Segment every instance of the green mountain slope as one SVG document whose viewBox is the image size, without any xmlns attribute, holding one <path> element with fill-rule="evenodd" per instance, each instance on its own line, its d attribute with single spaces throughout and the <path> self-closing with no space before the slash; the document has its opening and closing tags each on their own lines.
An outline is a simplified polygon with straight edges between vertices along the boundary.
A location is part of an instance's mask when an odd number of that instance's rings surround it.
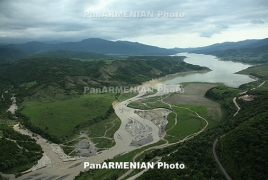
<svg viewBox="0 0 268 180">
<path fill-rule="evenodd" d="M 49 57 L 58 58 L 69 58 L 86 59 L 95 59 L 106 58 L 110 57 L 103 54 L 100 54 L 88 52 L 75 52 L 63 50 L 59 50 L 57 51 L 40 51 L 33 54 L 29 54 L 28 57 L 33 58 Z"/>
<path fill-rule="evenodd" d="M 265 169 L 268 165 L 267 159 L 268 159 L 267 147 L 268 139 L 268 112 L 264 112 L 251 118 L 247 121 L 228 133 L 227 135 L 220 139 L 217 145 L 217 151 L 222 164 L 233 178 L 234 179 L 267 179 L 268 173 Z"/>
<path fill-rule="evenodd" d="M 17 60 L 23 58 L 27 57 L 26 56 L 26 54 L 19 50 L 13 49 L 12 48 L 0 47 L 0 62 L 2 61 Z"/>
<path fill-rule="evenodd" d="M 238 62 L 250 63 L 254 64 L 267 63 L 268 61 L 268 45 L 264 45 L 256 48 L 235 49 L 229 50 L 222 52 L 218 52 L 210 53 L 216 56 L 221 58 L 223 60 L 240 61 Z"/>
</svg>

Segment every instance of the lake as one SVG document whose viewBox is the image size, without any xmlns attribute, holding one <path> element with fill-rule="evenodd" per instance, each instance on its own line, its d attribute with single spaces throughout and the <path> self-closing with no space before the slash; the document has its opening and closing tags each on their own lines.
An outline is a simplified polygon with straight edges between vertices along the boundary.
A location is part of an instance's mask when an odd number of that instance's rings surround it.
<svg viewBox="0 0 268 180">
<path fill-rule="evenodd" d="M 250 65 L 235 62 L 229 61 L 222 61 L 218 60 L 215 56 L 199 54 L 184 53 L 180 53 L 176 55 L 179 56 L 187 56 L 187 58 L 183 60 L 190 64 L 198 65 L 207 67 L 213 71 L 205 72 L 187 73 L 172 75 L 165 77 L 159 79 L 160 82 L 164 84 L 176 84 L 184 82 L 198 82 L 223 83 L 227 86 L 232 87 L 238 87 L 242 84 L 243 84 L 254 81 L 255 80 L 246 75 L 236 74 L 234 74 L 234 73 L 250 67 Z"/>
</svg>

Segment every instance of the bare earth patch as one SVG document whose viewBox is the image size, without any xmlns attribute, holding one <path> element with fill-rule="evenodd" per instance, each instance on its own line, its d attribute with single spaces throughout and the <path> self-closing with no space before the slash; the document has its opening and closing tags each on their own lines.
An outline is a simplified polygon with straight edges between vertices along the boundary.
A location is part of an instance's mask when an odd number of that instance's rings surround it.
<svg viewBox="0 0 268 180">
<path fill-rule="evenodd" d="M 208 107 L 207 112 L 209 117 L 210 116 L 214 119 L 220 118 L 221 116 L 220 106 L 219 104 L 208 99 L 204 96 L 207 90 L 211 88 L 217 86 L 214 84 L 207 84 L 193 83 L 189 83 L 184 89 L 184 93 L 175 94 L 165 99 L 164 101 L 170 104 L 185 105 L 207 106 Z"/>
<path fill-rule="evenodd" d="M 168 122 L 167 117 L 170 112 L 171 114 L 171 110 L 162 108 L 158 108 L 160 109 L 148 110 L 135 110 L 134 113 L 135 113 L 139 116 L 144 119 L 146 119 L 153 122 L 159 129 L 159 136 L 162 137 L 165 133 L 165 128 Z"/>
</svg>

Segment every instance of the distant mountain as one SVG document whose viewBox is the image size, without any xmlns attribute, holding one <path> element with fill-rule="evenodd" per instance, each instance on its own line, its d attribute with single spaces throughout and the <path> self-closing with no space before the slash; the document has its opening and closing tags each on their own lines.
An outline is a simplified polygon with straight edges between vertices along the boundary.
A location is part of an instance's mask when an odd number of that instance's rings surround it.
<svg viewBox="0 0 268 180">
<path fill-rule="evenodd" d="M 22 44 L 15 44 L 7 45 L 6 47 L 12 48 L 15 49 L 22 51 L 26 53 L 33 52 L 35 52 L 43 50 L 46 51 L 51 50 L 53 49 L 49 46 L 51 46 L 50 44 L 46 44 L 36 41 L 31 41 L 33 42 L 29 42 Z"/>
<path fill-rule="evenodd" d="M 265 46 L 261 46 L 253 48 L 247 48 L 235 49 L 231 49 L 224 51 L 217 51 L 209 54 L 215 55 L 223 60 L 227 60 L 236 61 L 247 63 L 256 64 L 263 63 L 267 63 L 268 61 L 268 45 L 263 45 Z M 252 44 L 252 46 L 246 46 L 249 47 L 253 47 L 257 45 L 261 45 L 263 43 L 259 43 L 257 44 Z"/>
<path fill-rule="evenodd" d="M 207 46 L 203 47 L 191 48 L 175 48 L 171 49 L 161 48 L 154 46 L 147 45 L 136 42 L 122 41 L 110 41 L 102 39 L 96 38 L 90 38 L 77 42 L 67 42 L 53 41 L 41 42 L 35 41 L 29 42 L 22 44 L 14 44 L 4 45 L 0 46 L 1 47 L 16 50 L 18 54 L 19 52 L 32 55 L 32 54 L 43 57 L 54 56 L 58 57 L 62 57 L 66 58 L 75 57 L 79 58 L 84 57 L 88 58 L 97 56 L 91 53 L 111 55 L 161 55 L 173 55 L 178 53 L 185 52 L 216 55 L 222 54 L 230 50 L 239 50 L 244 49 L 257 48 L 263 46 L 268 45 L 268 38 L 260 40 L 247 40 L 236 42 L 227 42 L 214 44 Z M 16 54 L 14 51 L 13 55 L 5 55 L 12 59 L 12 57 L 18 59 L 14 55 Z M 83 53 L 81 52 L 88 52 L 92 54 L 78 55 Z M 20 57 L 19 53 L 17 57 Z M 253 50 L 254 52 L 257 50 Z M 75 52 L 77 53 L 70 53 Z"/>
<path fill-rule="evenodd" d="M 84 59 L 95 59 L 106 58 L 111 57 L 103 54 L 94 53 L 90 52 L 83 52 L 77 51 L 75 52 L 63 50 L 49 51 L 39 51 L 35 53 L 25 53 L 19 50 L 8 48 L 1 48 L 0 46 L 0 61 L 4 61 L 17 60 L 27 58 L 36 58 L 49 57 L 67 59 L 71 58 Z"/>
<path fill-rule="evenodd" d="M 249 44 L 241 48 L 255 48 L 263 46 L 268 45 L 268 38 L 267 38 L 260 40 L 254 43 Z"/>
<path fill-rule="evenodd" d="M 231 49 L 239 49 L 243 48 L 250 47 L 251 44 L 257 43 L 262 40 L 245 40 L 243 41 L 233 42 L 229 42 L 219 43 L 208 46 L 196 48 L 194 48 L 189 52 L 196 53 L 209 54 L 213 52 L 223 51 Z M 257 47 L 256 45 L 255 47 Z M 268 45 L 268 42 L 267 43 Z"/>
<path fill-rule="evenodd" d="M 26 56 L 29 58 L 34 58 L 47 57 L 64 58 L 69 58 L 86 59 L 91 59 L 106 58 L 110 56 L 108 56 L 103 54 L 99 54 L 90 52 L 83 52 L 77 51 L 75 52 L 63 50 L 58 50 L 56 51 L 40 51 L 33 54 Z"/>
<path fill-rule="evenodd" d="M 8 60 L 6 61 L 13 60 L 19 60 L 17 59 L 25 58 L 26 56 L 26 54 L 19 50 L 8 48 L 4 47 L 0 47 L 0 61 Z"/>
<path fill-rule="evenodd" d="M 169 49 L 161 48 L 154 46 L 147 45 L 136 42 L 122 41 L 115 41 L 118 43 L 126 45 L 129 47 L 133 47 L 131 48 L 136 49 L 141 52 L 143 53 L 141 54 L 148 55 L 155 55 L 152 53 L 156 52 L 161 55 L 165 55 L 164 54 L 168 55 L 172 55 L 177 53 L 177 51 L 173 49 Z"/>
<path fill-rule="evenodd" d="M 143 44 L 124 41 L 118 41 L 114 42 L 97 38 L 90 38 L 77 42 L 69 42 L 54 44 L 48 44 L 35 41 L 22 44 L 16 44 L 8 45 L 7 47 L 15 49 L 22 51 L 26 53 L 32 53 L 40 51 L 54 51 L 59 50 L 76 51 L 80 51 L 97 53 L 104 54 L 127 55 L 168 55 L 177 54 L 177 50 L 161 48 L 154 46 L 145 45 Z"/>
<path fill-rule="evenodd" d="M 214 54 L 224 52 L 228 50 L 241 49 L 243 49 L 248 48 L 246 49 L 252 48 L 256 48 L 261 46 L 268 45 L 268 38 L 264 39 L 258 40 L 255 39 L 251 40 L 247 40 L 235 42 L 226 42 L 213 44 L 208 46 L 192 48 L 172 48 L 179 53 L 184 52 L 196 53 L 201 54 Z"/>
<path fill-rule="evenodd" d="M 43 41 L 40 43 L 51 44 L 57 44 L 64 43 L 64 41 L 50 40 L 52 41 Z"/>
<path fill-rule="evenodd" d="M 172 49 L 178 53 L 190 52 L 194 52 L 193 51 L 198 49 L 202 47 L 192 48 L 179 48 L 177 47 Z"/>
</svg>

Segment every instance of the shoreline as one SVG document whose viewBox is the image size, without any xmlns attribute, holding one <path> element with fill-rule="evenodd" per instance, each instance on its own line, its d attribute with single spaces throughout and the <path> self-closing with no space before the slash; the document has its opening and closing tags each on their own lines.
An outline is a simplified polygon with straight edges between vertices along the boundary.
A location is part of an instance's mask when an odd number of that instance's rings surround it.
<svg viewBox="0 0 268 180">
<path fill-rule="evenodd" d="M 251 78 L 251 79 L 255 79 L 253 80 L 257 81 L 259 80 L 259 78 L 253 75 L 240 73 L 241 71 L 234 73 L 236 74 L 245 75 Z M 242 71 L 243 71 L 243 70 L 242 69 Z"/>
<path fill-rule="evenodd" d="M 170 74 L 156 78 L 152 79 L 148 81 L 142 82 L 142 84 L 140 85 L 136 85 L 139 86 L 144 86 L 152 84 L 155 85 L 161 84 L 161 82 L 162 82 L 164 78 L 168 78 L 173 76 L 184 75 L 190 74 L 193 73 L 206 73 L 211 71 L 213 70 L 209 69 L 207 70 L 196 70 L 186 71 L 174 73 L 175 74 Z"/>
<path fill-rule="evenodd" d="M 246 63 L 242 61 L 226 60 L 225 60 L 217 56 L 213 55 L 214 56 L 220 61 L 230 61 L 234 63 L 240 63 L 245 65 L 256 66 L 261 65 L 263 64 L 259 64 L 249 63 L 251 62 Z"/>
</svg>

